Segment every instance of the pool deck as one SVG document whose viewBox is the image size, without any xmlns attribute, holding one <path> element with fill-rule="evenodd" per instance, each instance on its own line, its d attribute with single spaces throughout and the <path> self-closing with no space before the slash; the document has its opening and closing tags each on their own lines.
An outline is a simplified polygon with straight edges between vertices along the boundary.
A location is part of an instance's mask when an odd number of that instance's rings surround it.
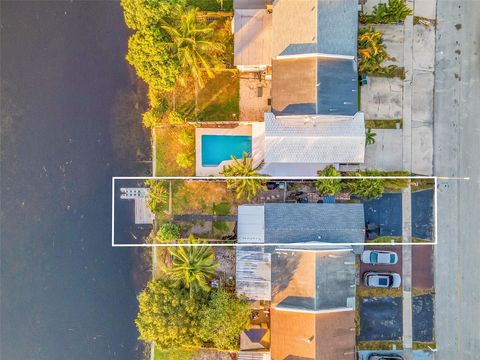
<svg viewBox="0 0 480 360">
<path fill-rule="evenodd" d="M 203 127 L 196 128 L 195 135 L 196 159 L 196 176 L 218 176 L 223 167 L 230 164 L 233 160 L 227 160 L 223 161 L 217 166 L 210 166 L 206 167 L 202 166 L 202 150 L 201 139 L 202 135 L 221 135 L 252 136 L 252 155 L 254 159 L 254 165 L 256 165 L 262 161 L 264 156 L 264 123 L 246 122 L 240 122 L 237 127 L 231 128 L 201 128 Z"/>
</svg>

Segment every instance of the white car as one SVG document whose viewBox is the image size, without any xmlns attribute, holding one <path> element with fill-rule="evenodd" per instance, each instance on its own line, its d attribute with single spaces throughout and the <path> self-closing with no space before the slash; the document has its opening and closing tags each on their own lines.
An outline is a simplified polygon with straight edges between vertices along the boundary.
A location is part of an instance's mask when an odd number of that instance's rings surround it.
<svg viewBox="0 0 480 360">
<path fill-rule="evenodd" d="M 401 279 L 400 275 L 396 273 L 386 272 L 366 272 L 363 277 L 365 286 L 369 287 L 382 288 L 399 288 L 401 284 Z"/>
<path fill-rule="evenodd" d="M 361 261 L 366 264 L 383 264 L 392 265 L 398 263 L 398 257 L 396 253 L 391 251 L 369 250 L 364 250 L 361 256 Z"/>
</svg>

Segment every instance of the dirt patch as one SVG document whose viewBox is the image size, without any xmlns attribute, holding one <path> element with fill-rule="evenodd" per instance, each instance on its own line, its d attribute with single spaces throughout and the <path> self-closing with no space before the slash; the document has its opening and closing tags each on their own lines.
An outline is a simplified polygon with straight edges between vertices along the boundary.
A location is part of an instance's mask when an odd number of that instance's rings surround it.
<svg viewBox="0 0 480 360">
<path fill-rule="evenodd" d="M 214 251 L 215 253 L 215 257 L 219 263 L 219 267 L 218 267 L 217 271 L 227 278 L 230 277 L 235 277 L 235 269 L 236 271 L 235 264 L 236 264 L 235 249 L 233 249 L 222 247 L 215 247 Z"/>
</svg>

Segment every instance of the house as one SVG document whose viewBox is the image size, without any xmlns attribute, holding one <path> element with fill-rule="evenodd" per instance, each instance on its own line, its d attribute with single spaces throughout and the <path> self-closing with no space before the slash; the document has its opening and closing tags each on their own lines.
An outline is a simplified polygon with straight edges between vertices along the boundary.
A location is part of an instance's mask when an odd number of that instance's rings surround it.
<svg viewBox="0 0 480 360">
<path fill-rule="evenodd" d="M 265 163 L 263 173 L 275 176 L 313 176 L 320 169 L 332 164 L 336 166 L 363 163 L 365 158 L 365 133 L 364 114 L 358 110 L 357 37 L 358 25 L 358 2 L 354 0 L 275 0 L 268 8 L 264 1 L 254 1 L 248 7 L 245 1 L 236 1 L 234 18 L 235 64 L 240 71 L 258 71 L 262 83 L 270 82 L 265 88 L 270 90 L 270 111 L 265 112 L 263 132 L 256 140 L 255 146 Z"/>
<path fill-rule="evenodd" d="M 238 208 L 237 242 L 246 245 L 237 248 L 237 278 L 236 291 L 253 301 L 270 301 L 270 355 L 272 360 L 297 359 L 325 359 L 329 360 L 354 359 L 355 337 L 355 256 L 349 243 L 363 244 L 365 236 L 363 204 L 322 204 L 273 203 L 261 205 L 243 205 Z M 241 351 L 242 359 L 250 356 L 260 356 L 259 352 Z"/>
</svg>

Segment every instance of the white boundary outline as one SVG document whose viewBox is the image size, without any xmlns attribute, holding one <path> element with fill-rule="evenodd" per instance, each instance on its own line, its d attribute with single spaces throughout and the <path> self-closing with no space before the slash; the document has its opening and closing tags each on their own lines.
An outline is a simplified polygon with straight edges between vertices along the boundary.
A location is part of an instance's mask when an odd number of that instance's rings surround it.
<svg viewBox="0 0 480 360">
<path fill-rule="evenodd" d="M 434 229 L 433 233 L 434 241 L 430 242 L 386 243 L 293 243 L 228 243 L 183 244 L 134 244 L 130 243 L 124 244 L 118 244 L 114 242 L 115 236 L 115 180 L 146 180 L 150 179 L 165 180 L 220 180 L 224 181 L 229 178 L 221 176 L 199 176 L 189 177 L 185 176 L 157 177 L 136 177 L 114 176 L 112 179 L 112 228 L 111 241 L 112 247 L 172 247 L 187 246 L 210 247 L 223 247 L 227 246 L 234 247 L 266 247 L 271 246 L 288 248 L 298 246 L 307 247 L 331 247 L 359 245 L 364 246 L 395 246 L 418 245 L 438 245 L 438 229 L 437 222 L 438 218 L 437 214 L 438 210 L 438 179 L 448 180 L 453 178 L 440 177 L 436 176 L 373 176 L 369 177 L 365 176 L 342 176 L 341 179 L 355 179 L 368 178 L 391 179 L 434 179 L 433 213 Z M 266 176 L 258 176 L 254 177 L 233 177 L 237 179 L 259 179 L 283 181 L 284 180 L 296 180 L 300 181 L 305 180 L 328 179 L 338 179 L 338 177 L 318 176 L 305 176 L 301 177 L 295 176 L 270 177 Z M 461 180 L 469 180 L 469 178 L 455 178 Z"/>
</svg>

